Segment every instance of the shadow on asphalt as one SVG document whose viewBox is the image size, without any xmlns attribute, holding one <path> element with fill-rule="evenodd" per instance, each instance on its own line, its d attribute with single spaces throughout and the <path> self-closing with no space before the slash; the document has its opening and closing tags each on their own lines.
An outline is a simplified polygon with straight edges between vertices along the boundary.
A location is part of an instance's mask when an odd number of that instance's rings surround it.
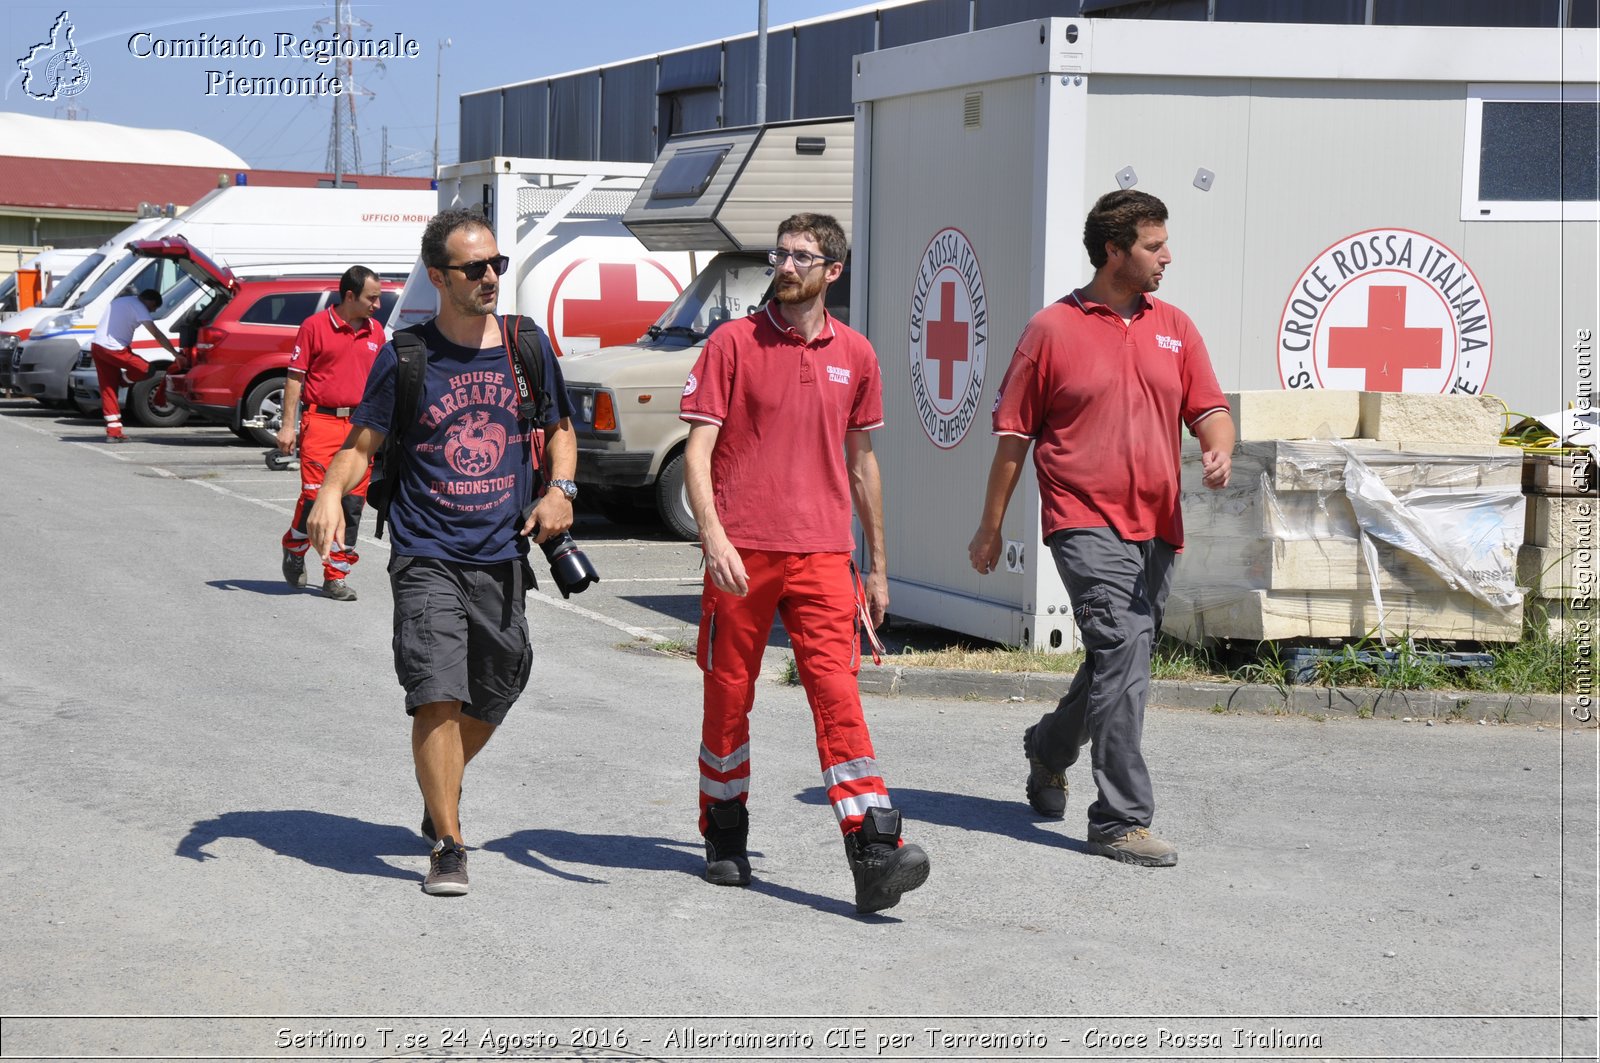
<svg viewBox="0 0 1600 1063">
<path fill-rule="evenodd" d="M 698 631 L 701 611 L 701 591 L 699 587 L 694 587 L 677 594 L 635 595 L 619 595 L 619 599 L 649 610 L 663 617 L 686 625 L 693 631 Z M 781 618 L 775 611 L 774 619 L 765 645 L 770 648 L 791 649 L 791 643 Z"/>
<path fill-rule="evenodd" d="M 698 587 L 678 594 L 618 595 L 621 600 L 641 607 L 666 618 L 697 627 L 700 621 L 701 605 L 701 594 Z"/>
<path fill-rule="evenodd" d="M 205 848 L 221 838 L 246 838 L 283 856 L 295 858 L 311 865 L 343 873 L 416 881 L 417 871 L 398 869 L 381 859 L 386 856 L 418 857 L 426 853 L 427 842 L 416 832 L 396 825 L 370 823 L 357 819 L 308 810 L 263 810 L 225 813 L 213 819 L 196 822 L 177 847 L 175 855 L 200 862 L 218 858 Z"/>
<path fill-rule="evenodd" d="M 1059 821 L 1046 819 L 1035 814 L 1022 797 L 1022 785 L 1020 779 L 1017 785 L 1018 799 L 1011 801 L 938 791 L 892 787 L 891 795 L 896 807 L 904 813 L 908 833 L 913 833 L 918 823 L 928 823 L 997 835 L 1028 843 L 1039 844 L 1084 854 L 1091 853 L 1085 840 L 1042 829 Z M 806 804 L 827 805 L 826 792 L 819 786 L 796 793 L 796 800 Z"/>
<path fill-rule="evenodd" d="M 633 869 L 687 874 L 699 879 L 706 870 L 701 843 L 629 835 L 583 834 L 551 829 L 527 829 L 481 845 L 481 849 L 502 854 L 513 861 L 569 882 L 585 884 L 606 884 L 606 880 L 556 868 L 549 861 L 603 868 Z M 753 881 L 746 887 L 749 891 L 828 913 L 858 918 L 852 902 L 823 896 L 762 880 L 759 867 Z M 763 854 L 752 849 L 749 854 L 758 860 Z"/>
<path fill-rule="evenodd" d="M 258 444 L 240 439 L 231 433 L 199 432 L 188 431 L 185 427 L 154 429 L 135 427 L 138 441 L 166 447 L 209 447 L 231 450 L 237 450 L 246 455 L 253 452 L 258 455 L 264 454 L 265 449 Z M 221 426 L 196 421 L 190 428 L 208 429 Z"/>
<path fill-rule="evenodd" d="M 566 881 L 587 884 L 606 884 L 606 880 L 564 870 L 546 861 L 602 867 L 699 874 L 704 865 L 697 846 L 694 853 L 682 851 L 686 844 L 668 839 L 623 835 L 577 833 L 551 829 L 526 829 L 481 845 L 482 850 L 500 853 L 516 862 Z"/>
<path fill-rule="evenodd" d="M 275 580 L 229 579 L 207 581 L 206 586 L 225 591 L 246 591 L 251 593 L 275 597 L 314 594 L 320 596 L 320 586 L 309 585 L 304 588 L 289 587 L 281 578 Z"/>
</svg>

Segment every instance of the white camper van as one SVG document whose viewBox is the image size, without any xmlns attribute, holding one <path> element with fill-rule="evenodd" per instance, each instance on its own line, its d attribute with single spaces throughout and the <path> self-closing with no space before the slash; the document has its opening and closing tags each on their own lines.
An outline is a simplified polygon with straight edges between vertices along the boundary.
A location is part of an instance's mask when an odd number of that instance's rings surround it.
<svg viewBox="0 0 1600 1063">
<path fill-rule="evenodd" d="M 833 214 L 849 233 L 852 207 L 853 137 L 851 119 L 780 123 L 684 135 L 668 142 L 622 220 L 643 245 L 659 252 L 698 248 L 718 251 L 690 286 L 638 340 L 573 356 L 563 370 L 578 413 L 573 422 L 579 438 L 578 484 L 607 518 L 626 523 L 643 515 L 657 515 L 674 535 L 693 540 L 698 534 L 683 482 L 688 425 L 677 417 L 683 385 L 708 335 L 724 322 L 756 310 L 766 302 L 774 273 L 765 257 L 784 218 L 801 211 Z M 848 276 L 828 289 L 828 311 L 848 322 Z"/>
<path fill-rule="evenodd" d="M 428 191 L 231 186 L 211 192 L 176 219 L 148 234 L 148 238 L 182 236 L 219 264 L 242 276 L 278 276 L 338 273 L 357 263 L 383 274 L 404 274 L 415 260 L 423 228 L 434 211 L 434 194 Z M 36 324 L 13 356 L 13 386 L 50 406 L 70 403 L 69 373 L 88 348 L 106 307 L 115 297 L 152 287 L 163 297 L 155 324 L 170 335 L 179 319 L 203 294 L 203 287 L 170 260 L 139 259 L 127 251 L 66 309 Z M 130 399 L 132 417 L 148 423 L 176 423 L 174 412 L 143 405 L 139 388 Z M 160 364 L 171 358 L 153 339 L 135 337 L 133 348 Z M 142 393 L 151 397 L 160 393 L 151 383 Z"/>
</svg>

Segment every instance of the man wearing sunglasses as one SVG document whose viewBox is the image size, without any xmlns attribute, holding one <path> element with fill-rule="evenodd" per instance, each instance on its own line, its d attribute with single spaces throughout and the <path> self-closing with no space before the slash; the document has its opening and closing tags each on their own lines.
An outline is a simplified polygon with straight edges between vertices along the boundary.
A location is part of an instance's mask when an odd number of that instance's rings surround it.
<svg viewBox="0 0 1600 1063">
<path fill-rule="evenodd" d="M 332 463 L 309 521 L 312 543 L 319 552 L 343 533 L 340 497 L 358 484 L 389 432 L 402 433 L 397 485 L 389 511 L 393 557 L 390 568 L 395 606 L 394 660 L 411 717 L 415 772 L 425 803 L 422 832 L 435 842 L 423 890 L 432 895 L 460 896 L 469 890 L 459 804 L 464 768 L 486 744 L 528 682 L 532 658 L 524 612 L 524 596 L 534 580 L 527 559 L 530 537 L 539 544 L 571 527 L 577 449 L 563 377 L 547 338 L 538 333 L 551 421 L 523 415 L 515 348 L 495 311 L 503 272 L 510 266 L 480 213 L 452 208 L 436 215 L 423 234 L 421 257 L 440 299 L 438 316 L 412 329 L 428 352 L 416 414 L 411 423 L 394 423 L 398 361 L 393 342 L 382 349 L 374 365 L 344 448 Z M 548 460 L 549 488 L 528 512 L 540 483 L 541 456 Z"/>
<path fill-rule="evenodd" d="M 869 433 L 883 423 L 878 359 L 866 339 L 824 310 L 826 288 L 840 278 L 847 249 L 845 235 L 834 217 L 799 213 L 781 223 L 773 253 L 775 298 L 762 310 L 713 332 L 685 385 L 679 411 L 691 427 L 686 452 L 688 497 L 701 533 L 706 567 L 697 659 L 704 675 L 699 808 L 710 883 L 740 887 L 750 882 L 747 799 L 751 772 L 748 717 L 774 612 L 781 612 L 813 714 L 824 788 L 843 835 L 859 912 L 885 910 L 927 879 L 930 862 L 919 846 L 901 843 L 901 819 L 880 776 L 856 685 L 859 667 L 858 616 L 880 625 L 888 604 L 880 476 Z M 852 563 L 851 501 L 863 527 L 871 562 L 863 591 Z"/>
</svg>

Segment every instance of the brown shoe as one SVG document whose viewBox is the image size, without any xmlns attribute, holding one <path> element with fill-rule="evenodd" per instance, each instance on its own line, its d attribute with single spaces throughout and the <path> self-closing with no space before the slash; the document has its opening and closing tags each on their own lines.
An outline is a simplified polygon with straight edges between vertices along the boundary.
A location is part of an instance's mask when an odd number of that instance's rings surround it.
<svg viewBox="0 0 1600 1063">
<path fill-rule="evenodd" d="M 1147 827 L 1137 827 L 1119 836 L 1113 837 L 1091 830 L 1087 836 L 1091 852 L 1123 862 L 1148 867 L 1166 867 L 1175 866 L 1177 862 L 1177 850 L 1174 846 L 1152 833 Z"/>
<path fill-rule="evenodd" d="M 322 587 L 322 596 L 337 601 L 357 601 L 357 595 L 354 589 L 350 587 L 344 579 L 326 580 Z"/>
<path fill-rule="evenodd" d="M 1068 784 L 1064 773 L 1051 771 L 1034 753 L 1033 740 L 1037 724 L 1025 729 L 1023 745 L 1030 768 L 1025 788 L 1026 796 L 1031 808 L 1039 815 L 1047 818 L 1060 819 L 1064 817 L 1068 790 Z"/>
</svg>

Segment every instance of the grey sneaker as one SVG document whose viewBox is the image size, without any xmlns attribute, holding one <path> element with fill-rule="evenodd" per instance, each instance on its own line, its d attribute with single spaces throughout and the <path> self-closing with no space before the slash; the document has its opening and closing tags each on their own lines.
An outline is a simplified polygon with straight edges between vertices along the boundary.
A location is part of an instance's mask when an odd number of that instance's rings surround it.
<svg viewBox="0 0 1600 1063">
<path fill-rule="evenodd" d="M 437 842 L 430 855 L 430 869 L 422 885 L 424 893 L 437 896 L 460 896 L 468 893 L 467 854 L 464 848 L 453 838 L 447 835 Z"/>
<path fill-rule="evenodd" d="M 1052 772 L 1043 762 L 1035 757 L 1033 750 L 1033 738 L 1037 724 L 1025 729 L 1023 740 L 1024 751 L 1031 767 L 1026 784 L 1026 795 L 1030 805 L 1036 813 L 1047 818 L 1061 819 L 1065 813 L 1068 785 L 1064 772 Z"/>
<path fill-rule="evenodd" d="M 326 580 L 322 587 L 322 596 L 337 601 L 357 601 L 357 595 L 354 589 L 350 587 L 344 579 Z"/>
<path fill-rule="evenodd" d="M 747 886 L 751 880 L 751 869 L 748 857 L 747 846 L 749 818 L 745 804 L 736 798 L 713 803 L 707 808 L 708 824 L 705 834 L 706 880 L 712 884 L 728 886 Z"/>
<path fill-rule="evenodd" d="M 844 841 L 849 865 L 855 881 L 857 910 L 862 914 L 876 912 L 899 904 L 903 893 L 916 889 L 926 882 L 931 867 L 925 851 L 915 844 L 901 844 L 901 814 L 897 810 L 874 807 L 867 810 L 861 829 L 845 836 Z"/>
<path fill-rule="evenodd" d="M 290 587 L 301 588 L 306 586 L 306 576 L 305 559 L 303 554 L 297 554 L 287 547 L 283 548 L 282 571 L 285 581 Z"/>
<path fill-rule="evenodd" d="M 1166 867 L 1175 866 L 1177 862 L 1177 850 L 1174 846 L 1152 833 L 1147 827 L 1137 827 L 1119 836 L 1114 837 L 1091 830 L 1088 835 L 1088 841 L 1091 852 L 1123 862 L 1148 867 Z"/>
</svg>

